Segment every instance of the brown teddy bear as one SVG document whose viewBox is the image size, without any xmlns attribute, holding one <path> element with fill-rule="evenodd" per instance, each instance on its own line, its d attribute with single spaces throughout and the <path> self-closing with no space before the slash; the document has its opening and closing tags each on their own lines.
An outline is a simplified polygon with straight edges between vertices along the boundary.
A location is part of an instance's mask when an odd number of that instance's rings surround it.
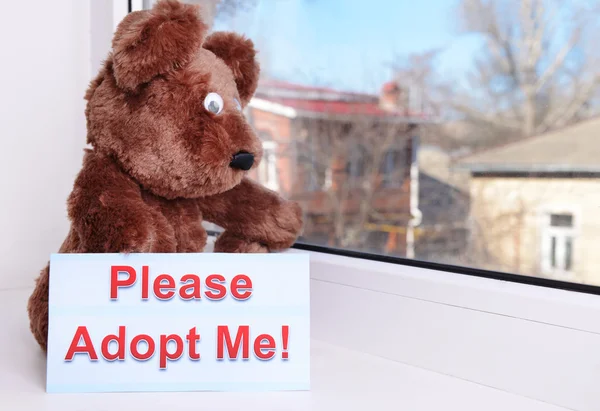
<svg viewBox="0 0 600 411">
<path fill-rule="evenodd" d="M 85 150 L 83 164 L 67 202 L 70 230 L 59 253 L 167 253 L 202 252 L 208 237 L 200 222 L 204 219 L 225 228 L 215 242 L 214 252 L 266 252 L 290 248 L 301 232 L 302 214 L 298 204 L 286 200 L 248 178 L 247 172 L 259 163 L 262 153 L 261 143 L 245 119 L 242 111 L 256 90 L 259 74 L 253 42 L 235 33 L 218 32 L 207 36 L 207 27 L 200 18 L 197 7 L 171 0 L 161 0 L 152 9 L 129 13 L 119 25 L 113 38 L 112 49 L 103 67 L 86 92 L 87 141 L 94 148 Z M 47 345 L 49 264 L 41 272 L 28 304 L 31 332 L 45 352 Z"/>
</svg>

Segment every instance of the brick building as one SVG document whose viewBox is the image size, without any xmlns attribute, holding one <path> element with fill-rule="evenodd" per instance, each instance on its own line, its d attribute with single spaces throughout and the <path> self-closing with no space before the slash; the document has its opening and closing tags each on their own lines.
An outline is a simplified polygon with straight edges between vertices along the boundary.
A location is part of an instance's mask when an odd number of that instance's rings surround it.
<svg viewBox="0 0 600 411">
<path fill-rule="evenodd" d="M 414 256 L 414 226 L 419 224 L 418 195 L 418 169 L 416 163 L 416 152 L 418 144 L 418 126 L 424 121 L 423 116 L 410 113 L 407 95 L 393 82 L 383 85 L 380 95 L 353 93 L 270 80 L 262 81 L 254 97 L 246 109 L 246 115 L 263 142 L 264 152 L 263 162 L 252 176 L 266 186 L 302 204 L 306 223 L 303 238 L 313 243 L 401 255 Z"/>
</svg>

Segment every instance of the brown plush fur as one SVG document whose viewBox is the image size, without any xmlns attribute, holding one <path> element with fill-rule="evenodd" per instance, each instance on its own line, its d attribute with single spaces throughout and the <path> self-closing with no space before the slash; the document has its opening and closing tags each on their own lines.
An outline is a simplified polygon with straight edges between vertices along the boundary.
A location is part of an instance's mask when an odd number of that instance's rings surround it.
<svg viewBox="0 0 600 411">
<path fill-rule="evenodd" d="M 245 39 L 235 33 L 217 33 L 209 36 L 204 43 L 204 48 L 214 53 L 228 65 L 232 69 L 237 86 L 242 100 L 242 104 L 246 105 L 254 93 L 258 84 L 258 70 L 255 70 L 255 52 L 252 43 L 249 39 Z"/>
<path fill-rule="evenodd" d="M 302 230 L 301 208 L 247 178 L 246 171 L 229 167 L 233 155 L 241 151 L 255 154 L 254 168 L 262 158 L 261 144 L 234 101 L 245 107 L 256 89 L 259 70 L 252 41 L 231 33 L 214 33 L 205 40 L 206 27 L 199 17 L 197 7 L 170 0 L 162 0 L 152 10 L 130 13 L 116 30 L 112 52 L 85 94 L 88 141 L 94 148 L 85 152 L 82 167 L 67 202 L 71 227 L 59 253 L 169 252 L 201 252 L 206 244 L 207 235 L 201 224 L 203 218 L 225 228 L 215 243 L 215 252 L 265 252 L 281 250 L 291 246 Z M 44 351 L 47 343 L 49 265 L 41 271 L 28 304 L 31 332 Z M 203 99 L 211 92 L 219 93 L 225 105 L 219 115 L 206 111 Z"/>
</svg>

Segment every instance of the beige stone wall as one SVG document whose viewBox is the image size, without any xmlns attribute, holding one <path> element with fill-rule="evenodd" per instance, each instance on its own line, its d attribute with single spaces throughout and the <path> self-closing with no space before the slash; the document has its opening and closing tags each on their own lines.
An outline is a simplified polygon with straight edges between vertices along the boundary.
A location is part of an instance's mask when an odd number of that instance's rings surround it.
<svg viewBox="0 0 600 411">
<path fill-rule="evenodd" d="M 529 275 L 544 276 L 564 280 L 600 285 L 600 201 L 600 179 L 515 178 L 477 177 L 471 180 L 471 213 L 472 233 L 471 256 L 473 263 L 485 268 Z M 566 212 L 574 214 L 575 236 L 573 248 L 573 276 L 549 275 L 543 273 L 540 265 L 542 250 L 542 229 L 546 213 L 560 213 Z"/>
</svg>

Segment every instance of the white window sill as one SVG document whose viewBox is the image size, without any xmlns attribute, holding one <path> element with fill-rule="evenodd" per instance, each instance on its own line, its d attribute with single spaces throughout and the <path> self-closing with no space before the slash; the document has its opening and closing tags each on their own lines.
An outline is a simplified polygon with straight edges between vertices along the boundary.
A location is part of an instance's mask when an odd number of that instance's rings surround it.
<svg viewBox="0 0 600 411">
<path fill-rule="evenodd" d="M 18 410 L 111 409 L 128 409 L 159 410 L 168 404 L 168 409 L 329 410 L 496 410 L 600 410 L 600 396 L 596 387 L 600 374 L 600 297 L 417 268 L 311 252 L 311 349 L 312 387 L 310 392 L 245 393 L 155 393 L 62 395 L 45 393 L 45 360 L 30 334 L 25 307 L 31 288 L 0 290 L 0 328 L 0 401 L 2 409 Z"/>
</svg>

